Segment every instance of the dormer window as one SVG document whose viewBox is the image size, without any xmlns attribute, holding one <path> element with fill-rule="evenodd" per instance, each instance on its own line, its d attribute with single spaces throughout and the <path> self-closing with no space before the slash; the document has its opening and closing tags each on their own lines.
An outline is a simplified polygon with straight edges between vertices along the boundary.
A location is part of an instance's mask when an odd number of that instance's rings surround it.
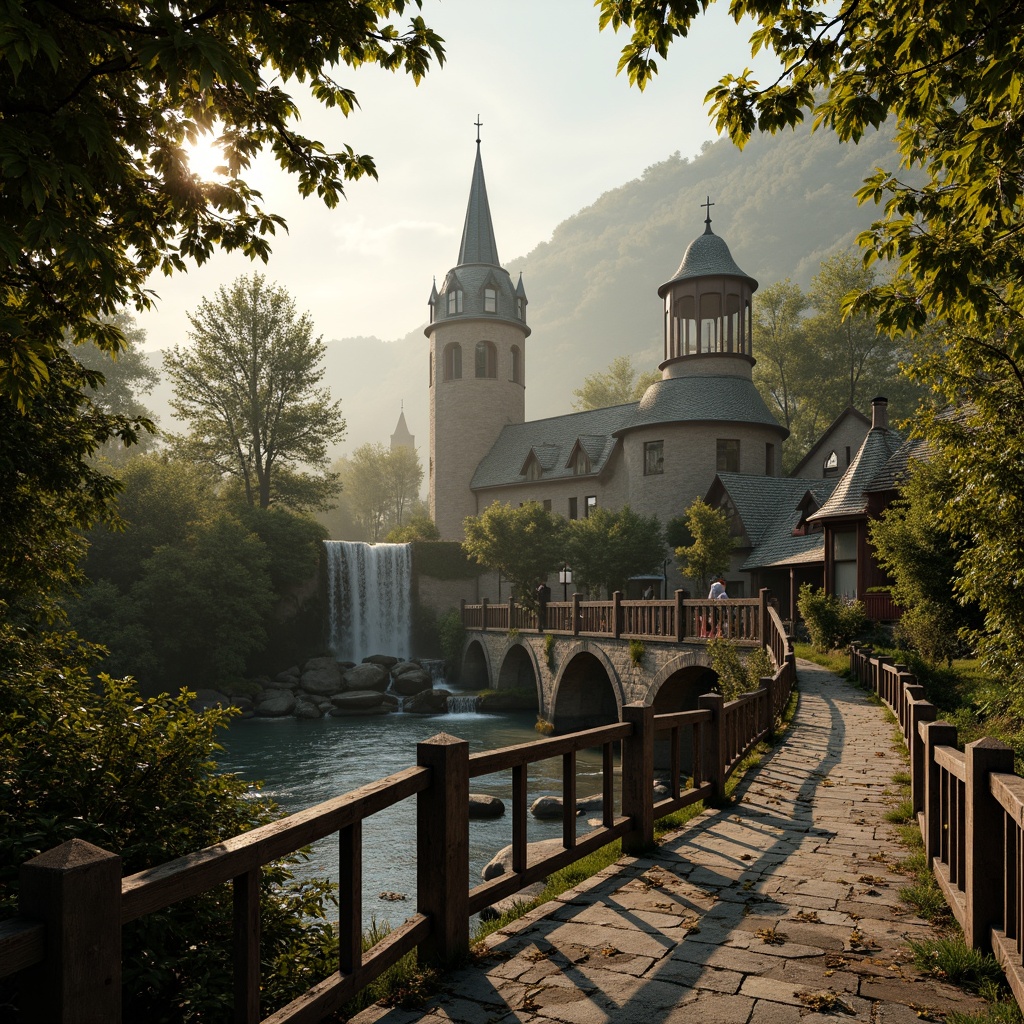
<svg viewBox="0 0 1024 1024">
<path fill-rule="evenodd" d="M 591 473 L 591 462 L 589 457 L 584 449 L 581 447 L 577 449 L 572 461 L 572 469 L 573 475 L 585 475 Z"/>
<path fill-rule="evenodd" d="M 447 311 L 449 315 L 463 312 L 463 293 L 461 289 L 453 288 L 447 292 Z"/>
<path fill-rule="evenodd" d="M 541 479 L 543 471 L 539 463 L 536 459 L 532 459 L 527 467 L 525 476 L 528 481 L 535 481 Z"/>
<path fill-rule="evenodd" d="M 497 290 L 489 287 L 484 289 L 484 313 L 497 313 Z"/>
<path fill-rule="evenodd" d="M 516 297 L 516 314 L 517 318 L 521 320 L 524 319 L 524 301 L 522 297 Z"/>
<path fill-rule="evenodd" d="M 823 475 L 827 477 L 837 474 L 838 466 L 839 462 L 837 454 L 834 449 L 826 459 L 823 465 Z"/>
</svg>

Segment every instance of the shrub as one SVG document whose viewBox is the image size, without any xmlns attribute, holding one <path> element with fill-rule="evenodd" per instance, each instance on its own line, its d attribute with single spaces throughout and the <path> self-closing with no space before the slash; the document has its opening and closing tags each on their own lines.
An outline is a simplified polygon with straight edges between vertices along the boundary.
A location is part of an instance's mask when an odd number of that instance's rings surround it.
<svg viewBox="0 0 1024 1024">
<path fill-rule="evenodd" d="M 934 666 L 945 661 L 947 667 L 951 666 L 954 658 L 962 656 L 965 652 L 965 645 L 960 638 L 955 615 L 947 608 L 925 599 L 920 603 L 905 610 L 894 630 L 894 639 L 899 647 L 915 651 Z"/>
<path fill-rule="evenodd" d="M 629 640 L 629 655 L 631 663 L 635 666 L 641 665 L 644 659 L 646 653 L 646 649 L 643 641 L 636 639 Z"/>
<path fill-rule="evenodd" d="M 446 663 L 446 678 L 457 681 L 466 632 L 462 621 L 461 612 L 457 609 L 451 609 L 438 617 L 437 626 L 441 650 Z"/>
<path fill-rule="evenodd" d="M 741 694 L 757 689 L 760 684 L 760 678 L 773 672 L 770 659 L 762 647 L 751 651 L 745 660 L 741 656 L 739 647 L 727 638 L 718 638 L 708 641 L 707 650 L 714 670 L 718 676 L 720 691 L 727 701 L 735 699 Z"/>
<path fill-rule="evenodd" d="M 800 588 L 798 600 L 799 612 L 809 631 L 811 642 L 816 650 L 825 652 L 846 646 L 864 630 L 867 622 L 862 604 L 856 601 L 848 601 L 805 583 Z"/>
<path fill-rule="evenodd" d="M 544 641 L 544 651 L 546 662 L 550 670 L 554 671 L 555 667 L 554 656 L 555 643 L 556 643 L 554 635 L 546 634 Z"/>
</svg>

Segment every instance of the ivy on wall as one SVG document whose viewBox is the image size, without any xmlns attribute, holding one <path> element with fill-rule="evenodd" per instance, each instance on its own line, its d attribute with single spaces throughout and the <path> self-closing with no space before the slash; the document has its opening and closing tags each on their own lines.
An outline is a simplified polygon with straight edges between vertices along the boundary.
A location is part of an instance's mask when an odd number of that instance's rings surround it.
<svg viewBox="0 0 1024 1024">
<path fill-rule="evenodd" d="M 412 546 L 412 563 L 414 573 L 440 580 L 475 579 L 483 570 L 475 563 L 468 559 L 461 543 L 452 541 L 413 541 Z"/>
</svg>

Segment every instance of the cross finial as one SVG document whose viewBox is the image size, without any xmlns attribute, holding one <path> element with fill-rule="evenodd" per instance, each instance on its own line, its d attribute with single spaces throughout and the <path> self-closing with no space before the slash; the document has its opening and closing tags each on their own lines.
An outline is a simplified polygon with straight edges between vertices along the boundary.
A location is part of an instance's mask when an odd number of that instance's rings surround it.
<svg viewBox="0 0 1024 1024">
<path fill-rule="evenodd" d="M 474 122 L 477 129 L 477 133 L 476 142 L 479 146 L 480 140 L 480 130 L 482 123 L 479 119 L 479 113 L 476 122 Z"/>
<path fill-rule="evenodd" d="M 711 206 L 716 205 L 710 200 L 710 196 L 707 196 L 706 203 L 704 204 L 699 204 L 706 209 L 706 216 L 705 223 L 709 228 L 711 223 L 710 210 Z"/>
</svg>

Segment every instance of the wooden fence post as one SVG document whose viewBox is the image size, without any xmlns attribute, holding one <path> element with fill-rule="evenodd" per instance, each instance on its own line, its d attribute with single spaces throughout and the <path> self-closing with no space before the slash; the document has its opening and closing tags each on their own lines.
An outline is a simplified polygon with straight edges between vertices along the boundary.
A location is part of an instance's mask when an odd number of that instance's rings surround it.
<svg viewBox="0 0 1024 1024">
<path fill-rule="evenodd" d="M 774 742 L 775 730 L 774 720 L 773 677 L 767 676 L 759 678 L 759 693 L 761 697 L 761 705 L 763 718 L 760 724 L 764 731 L 764 738 L 769 742 Z"/>
<path fill-rule="evenodd" d="M 920 816 L 925 809 L 926 770 L 925 749 L 925 742 L 921 732 L 922 723 L 936 721 L 936 707 L 924 699 L 924 688 L 919 685 L 908 687 L 909 704 L 908 709 L 908 734 L 907 738 L 911 771 L 911 795 L 915 815 Z M 922 836 L 925 830 L 921 827 Z"/>
<path fill-rule="evenodd" d="M 487 631 L 488 627 L 488 613 L 489 599 L 485 597 L 481 602 L 481 623 L 480 627 L 481 631 Z"/>
<path fill-rule="evenodd" d="M 704 746 L 705 762 L 702 773 L 704 779 L 712 784 L 712 801 L 717 802 L 723 800 L 725 795 L 724 718 L 724 697 L 720 694 L 712 693 L 698 696 L 698 708 L 710 710 L 712 718 L 706 729 Z"/>
<path fill-rule="evenodd" d="M 874 692 L 895 711 L 899 711 L 894 706 L 892 695 L 889 691 L 889 674 L 885 672 L 885 667 L 893 664 L 893 658 L 884 656 L 879 656 L 873 659 L 875 683 Z"/>
<path fill-rule="evenodd" d="M 623 705 L 622 713 L 623 721 L 632 725 L 632 731 L 622 742 L 622 814 L 632 819 L 633 829 L 622 837 L 622 849 L 625 854 L 639 855 L 653 844 L 653 797 L 654 707 L 640 702 Z"/>
<path fill-rule="evenodd" d="M 997 739 L 986 737 L 965 745 L 966 781 L 965 785 L 966 817 L 965 879 L 966 913 L 963 928 L 965 942 L 976 950 L 991 951 L 991 929 L 1004 927 L 1003 914 L 1004 843 L 999 841 L 1003 826 L 1003 810 L 990 791 L 990 776 L 992 772 L 1012 774 L 1014 770 L 1014 756 L 1011 748 Z"/>
<path fill-rule="evenodd" d="M 675 602 L 675 624 L 676 642 L 680 643 L 684 642 L 686 634 L 685 609 L 684 604 L 683 590 L 678 589 L 674 592 Z"/>
<path fill-rule="evenodd" d="M 612 595 L 612 625 L 613 635 L 615 639 L 619 639 L 623 631 L 622 624 L 622 595 L 621 591 L 615 591 Z"/>
<path fill-rule="evenodd" d="M 419 947 L 421 957 L 428 963 L 450 966 L 469 950 L 469 914 L 468 910 L 469 848 L 468 808 L 469 802 L 469 749 L 466 741 L 441 732 L 417 745 L 417 765 L 431 769 L 431 784 L 417 796 L 417 911 L 430 917 L 433 924 L 431 934 Z"/>
<path fill-rule="evenodd" d="M 941 746 L 957 746 L 957 729 L 945 721 L 929 722 L 925 727 L 924 761 L 925 775 L 925 827 L 923 836 L 928 867 L 932 870 L 934 858 L 940 855 L 942 838 L 941 831 L 940 802 L 941 798 L 940 769 L 935 760 L 934 753 L 935 748 Z"/>
<path fill-rule="evenodd" d="M 571 631 L 574 636 L 578 636 L 580 632 L 580 604 L 578 591 L 572 595 L 572 602 L 571 615 L 572 619 L 571 626 Z"/>
<path fill-rule="evenodd" d="M 121 857 L 76 838 L 27 861 L 20 869 L 19 915 L 41 921 L 45 928 L 46 959 L 21 975 L 21 1019 L 28 1024 L 87 1024 L 99 1021 L 114 1024 L 121 1022 Z"/>
<path fill-rule="evenodd" d="M 761 588 L 759 591 L 759 633 L 758 638 L 763 646 L 766 642 L 769 635 L 768 596 L 769 592 L 768 588 Z"/>
</svg>

